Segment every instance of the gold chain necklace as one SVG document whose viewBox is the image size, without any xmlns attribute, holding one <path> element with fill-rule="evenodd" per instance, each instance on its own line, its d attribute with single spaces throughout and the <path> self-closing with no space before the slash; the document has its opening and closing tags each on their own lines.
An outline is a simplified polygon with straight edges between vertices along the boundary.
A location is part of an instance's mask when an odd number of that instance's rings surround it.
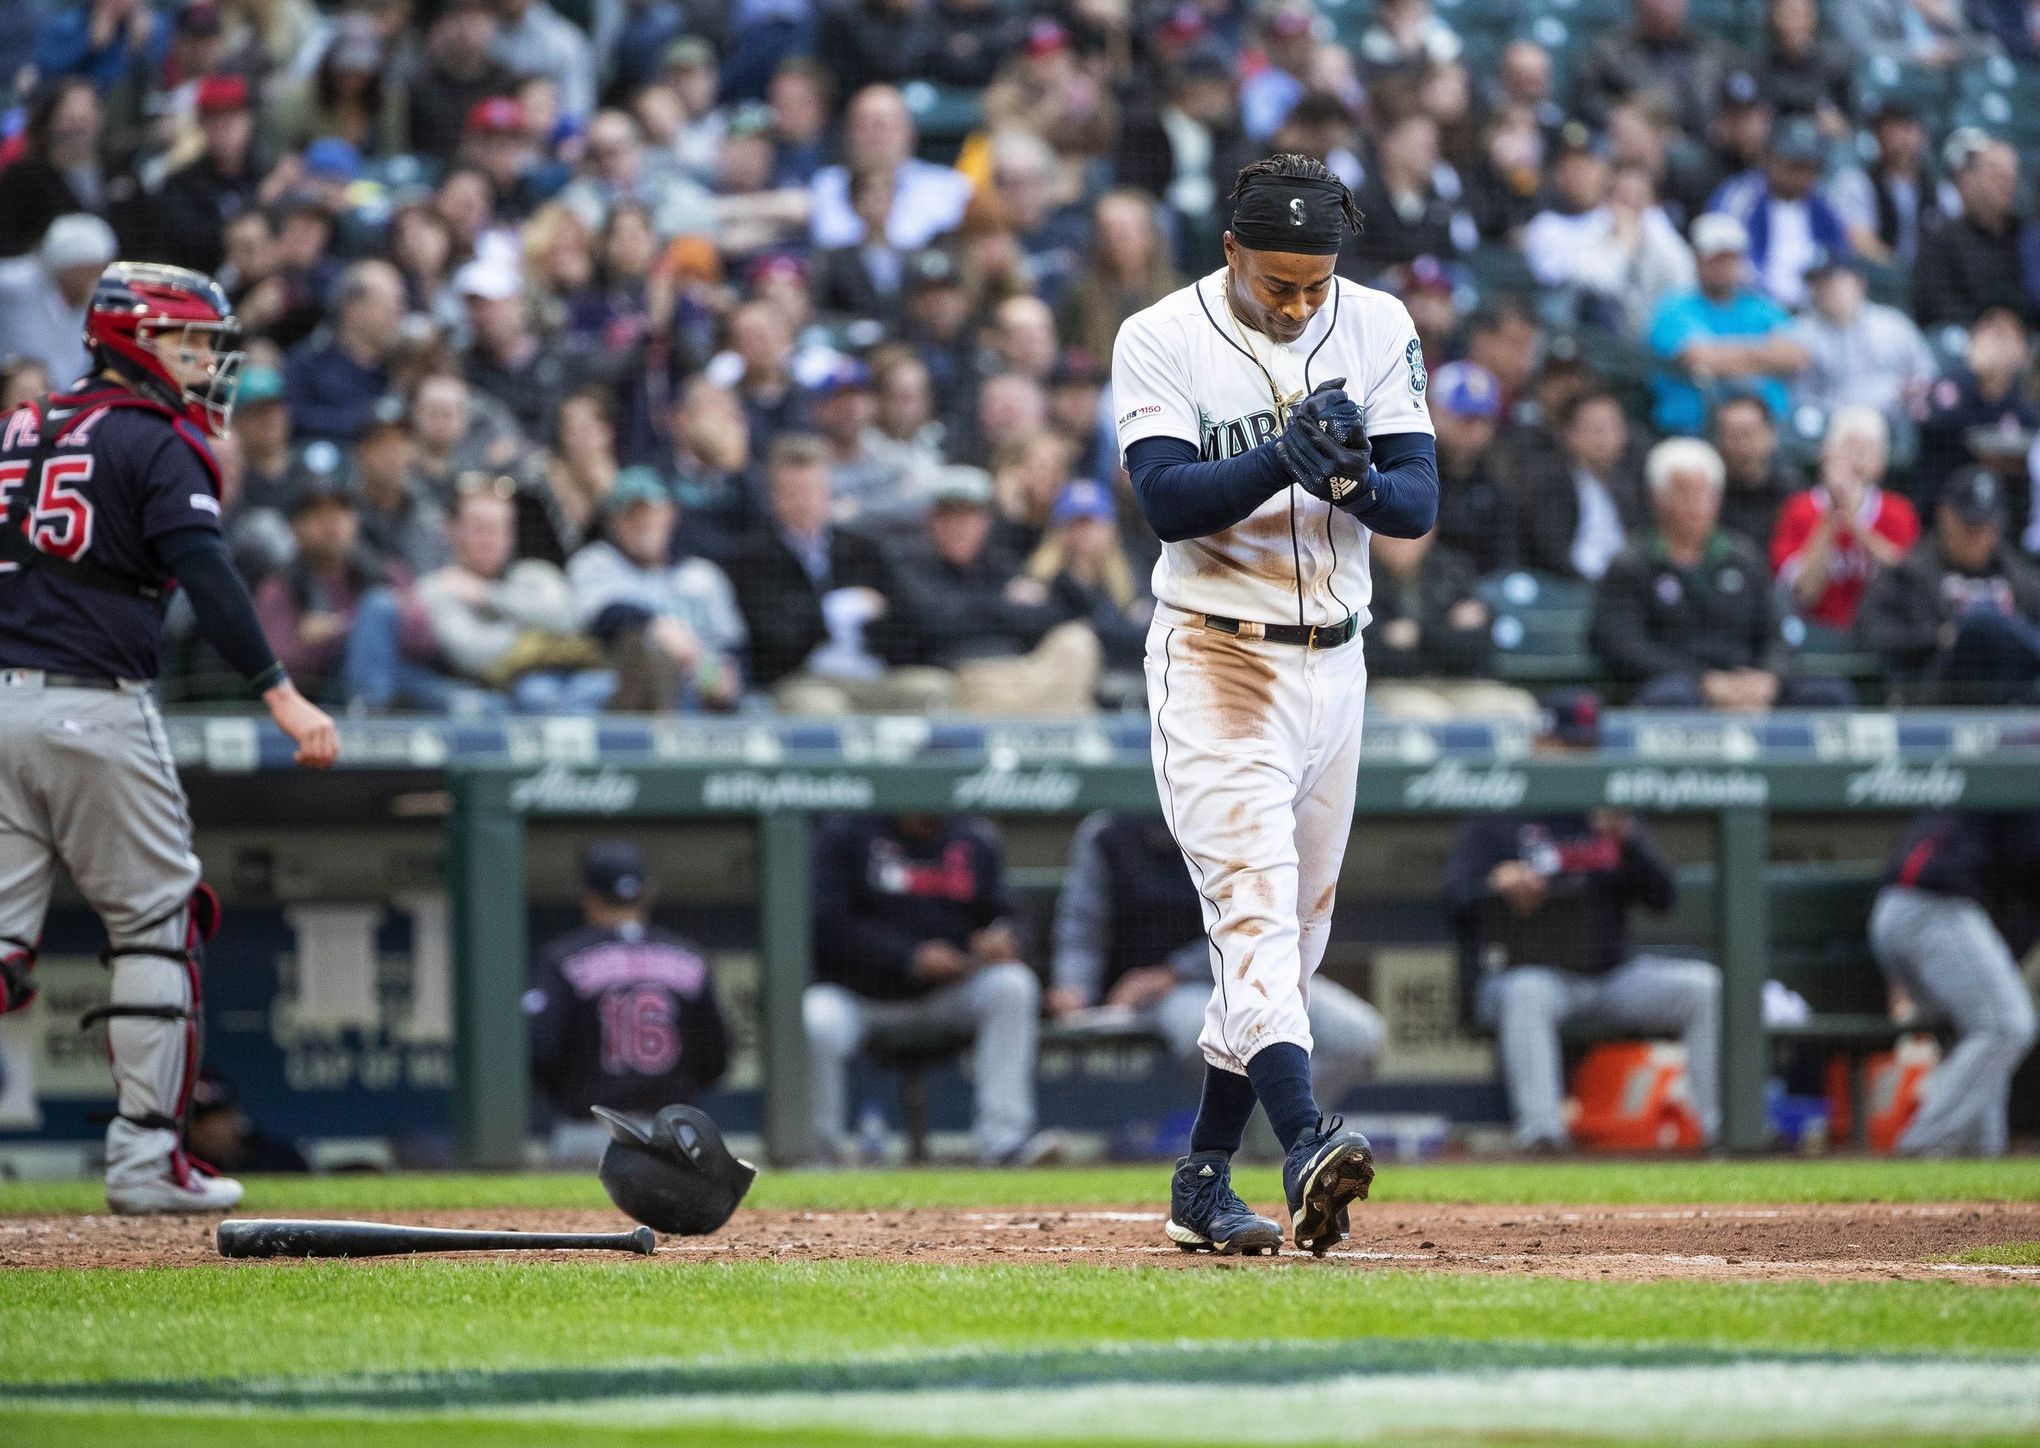
<svg viewBox="0 0 2040 1448">
<path fill-rule="evenodd" d="M 1230 269 L 1223 283 L 1225 308 L 1243 350 L 1263 376 L 1269 388 L 1276 410 L 1278 428 L 1286 427 L 1290 409 L 1304 397 L 1304 391 L 1300 388 L 1288 395 L 1284 394 L 1267 367 L 1262 361 L 1232 303 Z"/>
</svg>

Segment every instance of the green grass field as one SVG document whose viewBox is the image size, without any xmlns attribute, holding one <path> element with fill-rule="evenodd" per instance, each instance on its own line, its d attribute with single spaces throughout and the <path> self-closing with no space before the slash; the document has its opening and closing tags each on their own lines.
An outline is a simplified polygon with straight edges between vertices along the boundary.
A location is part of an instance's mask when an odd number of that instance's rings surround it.
<svg viewBox="0 0 2040 1448">
<path fill-rule="evenodd" d="M 732 1445 L 1321 1443 L 2030 1443 L 2040 1431 L 2040 1277 L 1924 1281 L 1589 1281 L 1508 1273 L 1432 1273 L 1293 1262 L 1198 1267 L 940 1266 L 893 1262 L 447 1259 L 379 1263 L 0 1272 L 0 1442 L 9 1445 L 469 1445 Z M 1591 1203 L 2040 1201 L 2040 1160 L 1993 1163 L 1820 1162 L 1446 1166 L 1385 1170 L 1378 1197 L 1393 1202 Z M 1163 1178 L 1156 1168 L 1028 1173 L 765 1174 L 748 1205 L 797 1210 L 1154 1203 Z M 579 1176 L 418 1176 L 255 1180 L 246 1207 L 257 1213 L 327 1210 L 389 1216 L 434 1207 L 603 1207 L 599 1185 Z M 96 1188 L 20 1184 L 0 1187 L 0 1244 L 11 1216 L 99 1211 Z M 1955 1260 L 2016 1270 L 2040 1261 L 2036 1243 L 2005 1243 Z M 1250 1197 L 1274 1196 L 1271 1173 L 1242 1172 Z"/>
</svg>

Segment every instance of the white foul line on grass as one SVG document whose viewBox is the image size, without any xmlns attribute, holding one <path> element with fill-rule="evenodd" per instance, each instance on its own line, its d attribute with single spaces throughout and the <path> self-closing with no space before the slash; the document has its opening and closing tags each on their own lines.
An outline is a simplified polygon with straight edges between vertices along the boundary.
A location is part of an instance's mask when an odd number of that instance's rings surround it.
<svg viewBox="0 0 2040 1448">
<path fill-rule="evenodd" d="M 1594 1366 L 1337 1376 L 1281 1385 L 1136 1383 L 1017 1388 L 636 1398 L 585 1407 L 509 1410 L 514 1418 L 641 1425 L 721 1424 L 732 1427 L 864 1431 L 891 1437 L 979 1440 L 1058 1438 L 1146 1442 L 1165 1424 L 1168 1442 L 1263 1444 L 1362 1442 L 1381 1436 L 1498 1432 L 1631 1438 L 1656 1435 L 1705 1442 L 1890 1433 L 2040 1433 L 2040 1377 L 2023 1364 L 1867 1361 L 1810 1362 L 1746 1361 L 1688 1366 Z"/>
</svg>

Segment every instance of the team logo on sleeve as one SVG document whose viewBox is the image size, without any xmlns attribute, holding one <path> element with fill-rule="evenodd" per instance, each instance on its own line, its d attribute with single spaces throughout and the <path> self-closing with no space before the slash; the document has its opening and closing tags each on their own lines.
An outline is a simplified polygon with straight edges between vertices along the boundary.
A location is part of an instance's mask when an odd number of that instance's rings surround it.
<svg viewBox="0 0 2040 1448">
<path fill-rule="evenodd" d="M 1427 392 L 1427 375 L 1420 341 L 1414 337 L 1409 340 L 1405 350 L 1405 360 L 1409 370 L 1409 386 L 1413 395 L 1421 397 Z"/>
</svg>

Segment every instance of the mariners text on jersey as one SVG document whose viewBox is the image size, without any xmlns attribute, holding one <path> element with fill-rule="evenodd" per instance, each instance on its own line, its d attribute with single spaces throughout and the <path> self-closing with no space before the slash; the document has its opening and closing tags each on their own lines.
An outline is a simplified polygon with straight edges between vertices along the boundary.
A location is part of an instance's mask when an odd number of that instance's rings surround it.
<svg viewBox="0 0 2040 1448">
<path fill-rule="evenodd" d="M 1346 377 L 1345 390 L 1361 405 L 1369 437 L 1432 432 L 1421 347 L 1406 309 L 1394 296 L 1336 277 L 1329 298 L 1295 342 L 1284 345 L 1238 323 L 1227 304 L 1227 272 L 1221 268 L 1128 319 L 1116 340 L 1112 383 L 1121 452 L 1147 437 L 1171 437 L 1190 443 L 1206 462 L 1239 456 L 1278 435 L 1290 406 L 1326 379 Z M 1156 599 L 1187 611 L 1272 623 L 1336 624 L 1353 614 L 1365 625 L 1371 596 L 1364 524 L 1295 486 L 1278 491 L 1242 522 L 1216 535 L 1165 544 L 1152 579 Z"/>
</svg>

